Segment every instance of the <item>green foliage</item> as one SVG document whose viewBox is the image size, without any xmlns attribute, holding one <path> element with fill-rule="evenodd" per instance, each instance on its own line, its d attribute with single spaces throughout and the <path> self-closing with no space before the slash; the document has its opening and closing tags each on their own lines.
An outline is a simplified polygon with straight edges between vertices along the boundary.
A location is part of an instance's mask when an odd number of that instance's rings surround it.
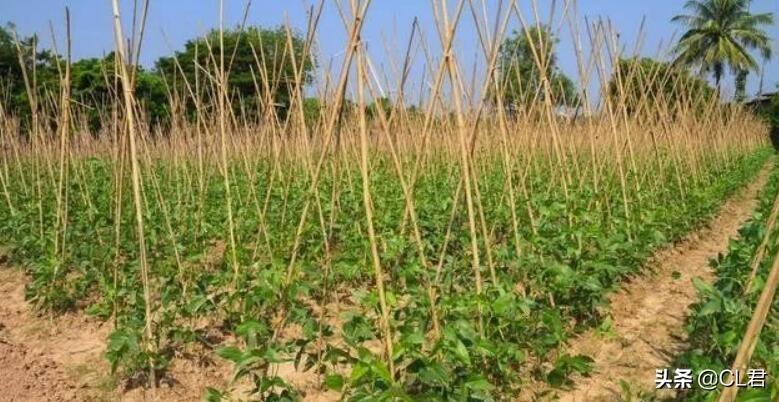
<svg viewBox="0 0 779 402">
<path fill-rule="evenodd" d="M 303 106 L 303 110 L 304 118 L 307 124 L 307 127 L 317 127 L 317 123 L 319 123 L 323 117 L 324 106 L 320 100 L 316 98 L 309 97 L 309 98 L 304 99 Z"/>
<path fill-rule="evenodd" d="M 501 92 L 496 95 L 502 97 L 506 107 L 514 107 L 544 100 L 546 95 L 541 81 L 545 77 L 549 82 L 552 103 L 557 106 L 578 106 L 579 98 L 574 83 L 558 69 L 554 46 L 558 42 L 547 26 L 539 29 L 533 27 L 527 31 L 514 31 L 512 35 L 506 38 L 501 45 L 498 63 L 498 78 L 501 85 Z"/>
<path fill-rule="evenodd" d="M 83 116 L 89 129 L 96 133 L 111 111 L 107 108 L 121 91 L 121 83 L 115 79 L 115 57 L 113 52 L 105 57 L 85 59 L 74 62 L 71 67 L 71 106 L 76 116 Z M 25 127 L 29 127 L 31 116 L 31 108 L 20 65 L 15 42 L 10 30 L 0 27 L 0 88 L 8 94 L 8 100 L 0 99 L 5 110 L 21 119 Z M 160 76 L 139 67 L 136 73 L 136 95 L 151 124 L 165 124 L 169 118 L 168 97 L 164 82 Z M 47 50 L 36 51 L 35 60 L 35 89 L 39 102 L 39 112 L 43 110 L 44 105 L 42 99 L 52 96 L 56 99 L 60 93 L 60 75 L 66 61 Z M 34 36 L 19 39 L 31 86 L 33 73 L 32 58 L 33 45 L 38 39 Z"/>
<path fill-rule="evenodd" d="M 686 326 L 689 337 L 689 349 L 677 358 L 676 366 L 691 368 L 696 372 L 706 369 L 718 371 L 729 368 L 734 359 L 775 256 L 779 251 L 775 240 L 779 235 L 779 230 L 775 226 L 771 233 L 767 233 L 766 222 L 779 189 L 779 169 L 775 168 L 768 184 L 761 193 L 759 206 L 751 218 L 739 231 L 739 238 L 730 241 L 727 253 L 721 254 L 712 263 L 718 278 L 712 286 L 697 279 L 695 286 L 699 295 L 699 302 L 694 305 Z M 779 384 L 776 380 L 779 369 L 779 300 L 776 300 L 756 346 L 749 368 L 763 368 L 768 372 L 766 389 L 747 389 L 739 394 L 739 401 L 756 400 L 775 400 L 779 393 Z M 751 270 L 751 262 L 759 244 L 766 235 L 770 236 L 769 245 L 753 285 L 750 289 L 745 289 Z M 715 395 L 697 388 L 682 395 L 686 401 L 708 401 Z"/>
<path fill-rule="evenodd" d="M 0 93 L 4 94 L 0 98 L 0 107 L 11 113 L 29 118 L 24 123 L 27 128 L 31 109 L 23 77 L 23 71 L 19 61 L 17 46 L 13 34 L 15 27 L 10 24 L 5 27 L 0 26 Z M 56 59 L 50 51 L 37 49 L 38 36 L 22 37 L 17 37 L 30 82 L 32 87 L 32 73 L 33 69 L 37 72 L 36 77 L 37 90 L 42 94 L 47 90 L 58 91 L 58 82 L 56 66 Z"/>
<path fill-rule="evenodd" d="M 584 375 L 591 373 L 593 359 L 587 356 L 582 355 L 572 356 L 565 354 L 557 359 L 552 370 L 547 375 L 547 381 L 554 386 L 558 387 L 564 385 L 570 385 L 570 382 L 568 378 L 571 373 L 578 373 Z"/>
<path fill-rule="evenodd" d="M 369 118 L 378 118 L 379 108 L 383 113 L 385 117 L 389 117 L 390 114 L 393 108 L 393 105 L 390 99 L 386 97 L 382 97 L 373 101 L 367 108 L 366 112 Z"/>
<path fill-rule="evenodd" d="M 671 21 L 683 23 L 688 29 L 681 37 L 675 49 L 677 56 L 676 63 L 687 66 L 692 66 L 713 74 L 718 88 L 727 66 L 734 72 L 743 71 L 756 71 L 759 67 L 749 50 L 758 50 L 764 59 L 771 58 L 771 37 L 760 27 L 773 24 L 773 14 L 769 13 L 752 14 L 749 10 L 750 0 L 688 0 L 684 6 L 691 14 L 675 16 Z"/>
<path fill-rule="evenodd" d="M 744 69 L 739 69 L 736 74 L 735 81 L 735 100 L 739 102 L 744 101 L 746 97 L 746 84 L 749 71 Z"/>
<path fill-rule="evenodd" d="M 763 116 L 773 129 L 775 131 L 779 131 L 779 93 L 773 96 L 767 108 L 758 111 Z"/>
<path fill-rule="evenodd" d="M 712 159 L 699 165 L 699 180 L 689 182 L 684 200 L 676 185 L 644 187 L 640 207 L 632 217 L 592 206 L 594 190 L 590 181 L 570 189 L 567 199 L 561 188 L 547 187 L 556 170 L 553 166 L 539 167 L 527 183 L 532 191 L 519 199 L 515 213 L 524 222 L 531 222 L 525 205 L 537 211 L 537 234 L 527 224 L 520 229 L 524 253 L 518 256 L 509 242 L 511 211 L 503 197 L 507 174 L 499 163 L 481 165 L 479 185 L 485 219 L 495 223 L 491 247 L 500 285 L 486 287 L 481 297 L 473 292 L 472 269 L 466 258 L 470 236 L 464 210 L 455 216 L 446 253 L 431 262 L 443 264 L 437 306 L 443 326 L 440 339 L 430 342 L 430 309 L 423 280 L 425 273 L 408 238 L 397 234 L 404 210 L 403 191 L 387 158 L 375 157 L 371 185 L 383 262 L 389 267 L 387 296 L 394 333 L 394 364 L 404 370 L 402 378 L 388 374 L 387 361 L 375 347 L 381 338 L 377 323 L 379 308 L 377 293 L 369 287 L 372 275 L 365 237 L 361 189 L 356 165 L 341 165 L 337 173 L 326 169 L 320 180 L 320 194 L 334 194 L 333 202 L 322 202 L 322 213 L 332 220 L 329 261 L 323 261 L 324 244 L 318 219 L 306 222 L 293 281 L 285 286 L 286 260 L 310 186 L 305 166 L 294 162 L 258 161 L 251 173 L 232 176 L 240 274 L 235 285 L 222 251 L 213 251 L 227 229 L 224 190 L 219 169 L 205 170 L 204 190 L 181 191 L 181 178 L 197 166 L 160 160 L 143 175 L 144 187 L 160 191 L 161 199 L 181 201 L 164 205 L 151 196 L 145 211 L 150 267 L 155 289 L 153 350 L 146 350 L 143 335 L 144 306 L 134 231 L 122 230 L 115 249 L 115 167 L 109 159 L 91 159 L 71 168 L 67 254 L 55 265 L 48 260 L 56 209 L 55 192 L 44 192 L 42 238 L 37 199 L 23 184 L 34 182 L 35 170 L 26 166 L 9 170 L 9 192 L 17 211 L 0 208 L 0 243 L 15 245 L 13 257 L 26 266 L 33 282 L 27 292 L 46 310 L 90 302 L 89 312 L 107 319 L 116 310 L 118 328 L 110 337 L 107 357 L 118 373 L 137 378 L 153 367 L 162 374 L 172 353 L 190 342 L 207 343 L 235 367 L 236 376 L 253 384 L 253 390 L 267 399 L 296 400 L 299 391 L 267 369 L 275 364 L 294 364 L 301 372 L 321 373 L 323 383 L 346 394 L 345 400 L 390 399 L 438 401 L 498 399 L 500 395 L 516 394 L 528 378 L 565 386 L 571 373 L 587 373 L 590 361 L 584 356 L 561 356 L 547 369 L 535 369 L 530 362 L 557 352 L 571 334 L 599 323 L 607 295 L 627 275 L 636 271 L 654 249 L 681 236 L 710 215 L 727 195 L 751 177 L 769 154 L 764 150 L 752 155 L 733 153 L 724 164 Z M 445 159 L 431 161 L 414 190 L 421 233 L 428 250 L 441 250 L 459 178 Z M 349 289 L 334 317 L 322 315 L 315 304 L 333 297 L 328 289 Z M 273 337 L 279 306 L 285 306 L 288 324 L 300 329 L 292 336 Z M 266 239 L 258 227 L 260 210 L 252 205 L 253 194 L 268 196 L 265 227 L 273 236 Z M 134 225 L 131 194 L 122 193 L 120 223 L 125 229 Z M 237 343 L 212 338 L 207 329 L 192 324 L 204 320 L 241 340 Z M 599 195 L 615 206 L 622 200 L 618 185 L 601 188 Z M 660 182 L 675 183 L 672 165 L 654 169 Z M 278 169 L 288 172 L 283 187 L 266 180 Z M 207 397 L 215 401 L 224 396 L 221 390 L 209 390 Z M 173 254 L 174 246 L 184 263 L 179 269 Z M 239 173 L 244 167 L 239 160 L 229 167 Z M 484 321 L 483 335 L 475 318 L 481 313 Z M 518 181 L 523 171 L 509 172 Z M 177 231 L 171 236 L 166 221 Z M 513 285 L 522 283 L 524 293 Z"/>
<path fill-rule="evenodd" d="M 121 370 L 122 377 L 133 379 L 139 383 L 143 383 L 147 382 L 146 376 L 151 368 L 153 363 L 155 372 L 163 370 L 167 365 L 169 359 L 164 355 L 147 350 L 144 346 L 143 337 L 138 330 L 129 326 L 124 327 L 116 330 L 110 334 L 107 341 L 106 358 L 109 362 L 111 366 L 111 372 L 114 373 Z"/>
<path fill-rule="evenodd" d="M 287 33 L 283 28 L 269 29 L 250 27 L 243 31 L 229 29 L 224 35 L 226 66 L 230 70 L 229 89 L 231 96 L 243 102 L 233 102 L 238 110 L 243 105 L 249 117 L 255 117 L 267 106 L 264 98 L 266 91 L 271 94 L 271 104 L 283 118 L 290 106 L 290 97 L 296 83 L 293 59 L 298 67 L 303 61 L 304 41 L 299 34 L 293 33 L 291 40 L 294 56 L 287 51 Z M 97 132 L 102 124 L 111 120 L 108 108 L 122 91 L 121 82 L 115 79 L 115 57 L 113 52 L 104 57 L 78 60 L 72 64 L 71 93 L 74 115 L 83 117 L 92 132 Z M 169 123 L 170 112 L 169 85 L 180 99 L 184 100 L 190 114 L 194 112 L 194 104 L 173 56 L 158 59 L 154 72 L 138 66 L 135 77 L 135 94 L 147 121 L 153 125 Z M 29 125 L 31 110 L 11 30 L 0 27 L 0 89 L 9 96 L 0 100 L 5 110 L 21 118 L 25 125 Z M 184 50 L 175 54 L 191 87 L 195 89 L 195 54 L 200 67 L 217 71 L 220 51 L 218 31 L 212 31 L 205 37 L 187 42 Z M 60 77 L 58 67 L 64 68 L 64 60 L 46 50 L 35 53 L 36 92 L 42 100 L 46 94 L 60 95 Z M 37 39 L 33 37 L 19 38 L 28 74 L 32 77 L 32 48 Z M 207 79 L 204 73 L 200 75 L 200 95 L 205 99 L 214 99 L 207 95 L 213 93 L 216 83 Z M 316 62 L 306 56 L 301 85 L 311 82 Z M 262 73 L 267 66 L 267 77 Z M 310 105 L 306 108 L 313 113 Z"/>
<path fill-rule="evenodd" d="M 93 58 L 80 60 L 74 63 L 71 68 L 71 97 L 79 104 L 84 106 L 86 116 L 90 129 L 94 131 L 98 130 L 103 122 L 108 121 L 107 116 L 112 112 L 107 108 L 122 91 L 122 84 L 120 80 L 116 80 L 116 64 L 114 52 L 101 59 Z M 162 77 L 139 66 L 136 71 L 136 81 L 135 94 L 150 123 L 155 124 L 164 124 L 168 122 L 170 113 L 168 94 Z"/>
<path fill-rule="evenodd" d="M 644 113 L 650 112 L 659 113 L 664 109 L 672 113 L 677 112 L 679 107 L 692 107 L 702 108 L 711 102 L 716 92 L 703 80 L 694 76 L 687 70 L 675 67 L 668 63 L 645 57 L 641 58 L 635 58 L 621 59 L 609 83 L 609 94 L 617 104 L 624 104 L 630 114 L 638 113 L 641 106 Z"/>
<path fill-rule="evenodd" d="M 282 118 L 290 107 L 290 98 L 297 85 L 295 67 L 302 68 L 301 86 L 310 83 L 313 78 L 316 62 L 310 54 L 304 54 L 305 40 L 300 34 L 293 32 L 290 38 L 292 51 L 289 50 L 287 31 L 282 27 L 271 29 L 249 27 L 242 31 L 238 29 L 224 31 L 224 49 L 222 49 L 219 30 L 213 30 L 205 36 L 187 42 L 183 51 L 176 52 L 174 56 L 160 58 L 156 63 L 156 69 L 162 73 L 192 109 L 192 102 L 186 81 L 194 91 L 196 82 L 195 73 L 198 68 L 205 68 L 211 71 L 219 71 L 220 56 L 224 50 L 225 69 L 229 71 L 228 90 L 231 97 L 241 102 L 231 102 L 238 107 L 244 106 L 251 116 L 256 116 L 268 107 L 273 107 Z M 219 83 L 207 79 L 201 70 L 200 75 L 200 89 L 204 94 Z M 270 94 L 270 100 L 265 98 L 266 94 Z M 177 58 L 180 68 L 176 66 Z M 184 77 L 180 77 L 183 69 Z"/>
<path fill-rule="evenodd" d="M 16 45 L 9 25 L 8 29 L 0 27 L 0 77 L 4 77 L 1 84 L 4 91 L 9 93 L 9 99 L 1 99 L 5 103 L 4 107 L 13 112 L 18 113 L 24 110 L 29 111 L 29 104 L 26 97 L 25 86 L 22 77 L 22 71 L 18 61 Z M 22 38 L 21 41 L 25 52 L 30 52 L 32 48 L 32 44 L 35 38 Z"/>
</svg>

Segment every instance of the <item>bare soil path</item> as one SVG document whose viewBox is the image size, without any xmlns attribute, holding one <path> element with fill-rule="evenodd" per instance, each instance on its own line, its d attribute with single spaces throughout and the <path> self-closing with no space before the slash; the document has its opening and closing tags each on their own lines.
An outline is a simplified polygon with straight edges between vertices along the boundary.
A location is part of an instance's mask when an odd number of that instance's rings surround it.
<svg viewBox="0 0 779 402">
<path fill-rule="evenodd" d="M 54 318 L 40 317 L 34 314 L 24 296 L 26 279 L 20 270 L 0 266 L 0 391 L 0 401 L 76 401 L 100 399 L 95 392 L 111 385 L 100 383 L 106 379 L 107 366 L 103 361 L 104 341 L 108 333 L 108 327 L 75 314 L 68 314 Z"/>
<path fill-rule="evenodd" d="M 106 340 L 111 331 L 111 325 L 86 316 L 82 313 L 72 313 L 51 317 L 37 315 L 24 297 L 24 289 L 28 280 L 20 269 L 5 266 L 2 262 L 3 255 L 0 249 L 0 402 L 42 402 L 121 401 L 125 402 L 158 401 L 202 401 L 205 386 L 220 386 L 224 375 L 215 365 L 199 364 L 193 356 L 181 356 L 174 360 L 169 372 L 159 388 L 155 390 L 139 387 L 129 388 L 110 374 L 110 368 L 105 356 Z"/>
<path fill-rule="evenodd" d="M 741 189 L 723 205 L 716 216 L 705 227 L 686 236 L 675 244 L 659 251 L 651 258 L 642 274 L 633 278 L 610 298 L 612 327 L 607 331 L 592 329 L 571 340 L 568 346 L 568 353 L 588 355 L 594 359 L 594 369 L 590 377 L 577 377 L 571 390 L 552 393 L 552 398 L 565 402 L 613 401 L 622 397 L 620 379 L 630 385 L 632 393 L 637 391 L 652 392 L 654 388 L 655 369 L 668 367 L 687 342 L 684 324 L 691 304 L 697 301 L 697 294 L 691 279 L 697 277 L 709 283 L 715 278 L 708 261 L 727 249 L 729 240 L 737 235 L 739 229 L 750 216 L 756 207 L 758 193 L 764 187 L 774 162 L 769 161 L 752 183 Z"/>
</svg>

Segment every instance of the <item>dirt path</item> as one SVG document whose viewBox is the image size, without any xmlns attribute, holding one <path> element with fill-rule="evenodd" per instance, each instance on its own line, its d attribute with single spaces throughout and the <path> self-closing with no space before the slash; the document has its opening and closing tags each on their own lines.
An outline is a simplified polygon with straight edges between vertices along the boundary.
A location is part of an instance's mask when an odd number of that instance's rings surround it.
<svg viewBox="0 0 779 402">
<path fill-rule="evenodd" d="M 111 385 L 101 383 L 105 378 L 104 373 L 108 366 L 103 362 L 104 341 L 108 332 L 106 326 L 73 314 L 68 314 L 51 319 L 34 315 L 24 297 L 25 276 L 20 270 L 0 267 L 0 351 L 0 401 L 81 401 L 87 399 L 99 399 L 96 392 Z"/>
<path fill-rule="evenodd" d="M 209 362 L 204 363 L 197 361 L 199 356 L 178 356 L 171 365 L 169 373 L 156 391 L 140 387 L 128 389 L 110 374 L 110 368 L 104 357 L 107 337 L 111 330 L 111 325 L 86 317 L 82 314 L 66 314 L 48 318 L 36 315 L 23 295 L 27 279 L 21 270 L 5 266 L 0 261 L 0 350 L 0 402 L 105 401 L 120 400 L 124 402 L 157 401 L 201 401 L 205 386 L 221 386 L 223 378 L 232 372 Z"/>
<path fill-rule="evenodd" d="M 754 181 L 726 202 L 717 215 L 706 227 L 687 236 L 673 246 L 660 251 L 648 262 L 649 274 L 635 277 L 610 298 L 612 327 L 607 331 L 595 329 L 589 330 L 569 343 L 568 353 L 588 355 L 594 359 L 594 370 L 589 378 L 575 377 L 573 389 L 552 395 L 564 402 L 614 401 L 621 397 L 620 379 L 630 385 L 631 392 L 642 391 L 650 392 L 654 390 L 655 369 L 668 367 L 687 342 L 684 327 L 689 305 L 698 299 L 691 279 L 698 277 L 708 282 L 713 281 L 713 274 L 708 261 L 727 248 L 729 239 L 737 235 L 737 231 L 750 216 L 756 206 L 756 197 L 770 175 L 770 168 L 766 165 Z"/>
</svg>

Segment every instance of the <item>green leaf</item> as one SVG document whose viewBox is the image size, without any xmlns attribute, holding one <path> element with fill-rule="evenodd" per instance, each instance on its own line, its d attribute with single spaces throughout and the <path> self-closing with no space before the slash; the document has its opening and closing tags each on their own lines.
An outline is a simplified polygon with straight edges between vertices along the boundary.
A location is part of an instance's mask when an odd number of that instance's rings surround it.
<svg viewBox="0 0 779 402">
<path fill-rule="evenodd" d="M 326 376 L 325 380 L 325 384 L 328 389 L 336 391 L 341 391 L 344 385 L 344 379 L 342 375 L 338 374 L 334 374 Z"/>
<path fill-rule="evenodd" d="M 480 376 L 476 376 L 469 379 L 464 385 L 467 388 L 473 391 L 489 391 L 495 388 L 491 383 L 484 378 Z"/>
<path fill-rule="evenodd" d="M 770 389 L 766 389 L 750 388 L 752 389 L 747 389 L 740 392 L 736 400 L 739 402 L 772 402 L 772 397 Z"/>
<path fill-rule="evenodd" d="M 271 348 L 267 348 L 264 352 L 262 357 L 268 362 L 271 363 L 281 363 L 289 361 L 290 359 L 285 358 L 278 353 L 275 349 Z"/>
<path fill-rule="evenodd" d="M 573 371 L 583 375 L 586 375 L 590 373 L 592 369 L 592 364 L 594 361 L 591 357 L 584 355 L 577 355 L 569 359 L 569 364 Z"/>
<path fill-rule="evenodd" d="M 460 339 L 455 338 L 453 341 L 454 344 L 452 350 L 458 360 L 459 360 L 467 366 L 471 366 L 471 361 L 467 347 L 464 344 Z"/>
<path fill-rule="evenodd" d="M 217 348 L 216 353 L 218 356 L 231 361 L 235 363 L 235 364 L 239 364 L 244 358 L 244 353 L 239 348 L 231 346 Z"/>
<path fill-rule="evenodd" d="M 712 299 L 707 302 L 700 310 L 698 314 L 702 316 L 707 316 L 721 311 L 721 307 L 722 307 L 720 299 Z"/>
<path fill-rule="evenodd" d="M 254 334 L 262 333 L 266 328 L 266 326 L 254 320 L 247 320 L 237 326 L 235 331 L 237 335 L 241 336 L 246 338 Z"/>
<path fill-rule="evenodd" d="M 373 373 L 383 380 L 388 384 L 392 383 L 392 377 L 390 372 L 386 364 L 383 361 L 377 360 L 372 364 L 372 369 Z"/>
<path fill-rule="evenodd" d="M 513 305 L 515 297 L 510 293 L 506 293 L 496 298 L 492 305 L 492 309 L 495 314 L 499 316 L 504 316 L 509 313 Z"/>
<path fill-rule="evenodd" d="M 224 399 L 224 394 L 220 391 L 216 389 L 211 387 L 207 387 L 206 392 L 204 396 L 204 400 L 208 402 L 220 402 Z"/>
<path fill-rule="evenodd" d="M 698 277 L 694 277 L 692 280 L 694 286 L 698 292 L 702 294 L 706 294 L 714 292 L 714 291 L 713 287 L 709 284 L 705 282 Z"/>
<path fill-rule="evenodd" d="M 441 365 L 437 363 L 431 363 L 423 368 L 418 375 L 419 380 L 424 383 L 430 386 L 443 386 L 448 383 L 449 379 L 449 375 L 445 369 Z"/>
<path fill-rule="evenodd" d="M 370 367 L 364 363 L 360 362 L 353 366 L 352 371 L 350 377 L 350 382 L 356 383 L 363 377 L 370 372 Z"/>
</svg>

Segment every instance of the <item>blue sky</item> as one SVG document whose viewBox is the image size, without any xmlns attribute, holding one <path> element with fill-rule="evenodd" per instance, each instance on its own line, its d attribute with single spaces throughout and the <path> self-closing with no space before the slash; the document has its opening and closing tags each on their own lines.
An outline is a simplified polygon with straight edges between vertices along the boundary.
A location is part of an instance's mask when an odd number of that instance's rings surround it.
<svg viewBox="0 0 779 402">
<path fill-rule="evenodd" d="M 38 33 L 43 47 L 51 44 L 49 22 L 53 24 L 59 43 L 63 43 L 65 5 L 71 9 L 74 58 L 98 57 L 113 49 L 111 9 L 109 0 L 0 0 L 0 23 L 13 22 L 22 35 Z M 592 21 L 602 18 L 610 20 L 619 33 L 621 40 L 632 53 L 642 19 L 646 18 L 641 54 L 655 56 L 660 46 L 679 36 L 683 28 L 670 22 L 672 16 L 682 11 L 683 0 L 630 1 L 626 0 L 578 0 L 578 14 Z M 431 2 L 424 0 L 373 0 L 363 35 L 377 69 L 392 75 L 389 60 L 402 60 L 413 19 L 417 17 L 429 43 L 436 54 L 438 47 Z M 186 41 L 218 25 L 218 0 L 151 0 L 147 32 L 141 59 L 143 65 L 151 66 L 157 58 L 182 48 Z M 247 22 L 254 25 L 277 26 L 287 21 L 301 31 L 306 28 L 306 13 L 312 2 L 308 0 L 254 0 Z M 333 0 L 327 0 L 318 32 L 318 48 L 322 65 L 332 58 L 339 64 L 338 57 L 344 46 L 346 35 Z M 479 51 L 471 13 L 463 14 L 463 25 L 458 34 L 456 46 L 463 69 L 469 73 Z M 558 55 L 560 67 L 573 78 L 577 76 L 576 61 L 570 31 L 564 22 L 559 35 Z M 774 59 L 765 66 L 764 90 L 773 90 L 779 81 L 779 24 L 769 28 L 769 33 L 774 40 Z M 241 21 L 245 0 L 225 0 L 226 25 L 235 26 Z M 779 21 L 779 0 L 753 0 L 752 10 L 756 12 L 773 12 Z M 129 29 L 132 0 L 123 0 L 125 30 Z M 412 79 L 421 80 L 423 57 L 421 51 L 417 56 L 417 67 L 412 74 Z M 748 84 L 749 94 L 757 91 L 760 77 L 751 73 Z M 526 17 L 532 20 L 532 11 L 527 0 L 519 0 Z M 541 20 L 546 20 L 548 1 L 539 0 Z M 485 0 L 490 16 L 497 0 Z M 732 78 L 727 78 L 726 84 L 732 88 Z M 582 40 L 586 42 L 586 33 L 582 31 Z M 513 22 L 512 27 L 516 28 L 519 22 Z M 451 7 L 457 0 L 449 0 Z"/>
</svg>

